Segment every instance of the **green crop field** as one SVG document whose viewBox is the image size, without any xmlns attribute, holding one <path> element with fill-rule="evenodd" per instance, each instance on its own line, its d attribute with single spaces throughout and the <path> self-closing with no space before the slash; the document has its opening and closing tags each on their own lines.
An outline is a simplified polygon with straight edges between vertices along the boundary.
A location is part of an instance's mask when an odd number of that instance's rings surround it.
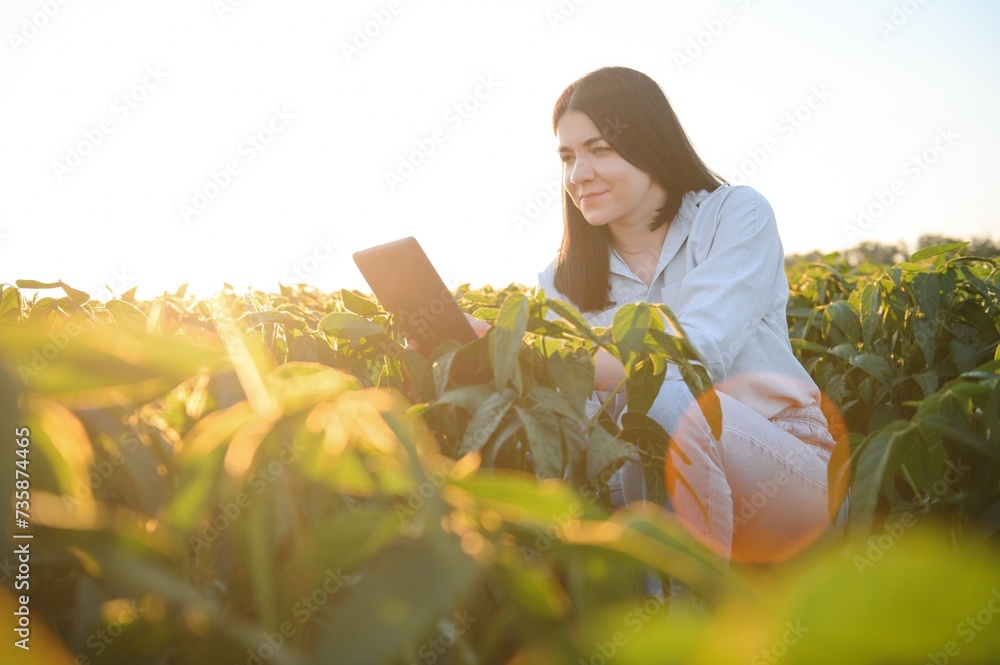
<svg viewBox="0 0 1000 665">
<path fill-rule="evenodd" d="M 686 535 L 670 513 L 650 505 L 611 510 L 607 479 L 626 459 L 642 462 L 654 499 L 668 496 L 662 465 L 670 438 L 645 413 L 670 364 L 676 364 L 716 431 L 721 425 L 710 377 L 671 311 L 656 303 L 623 306 L 610 328 L 592 328 L 572 306 L 518 285 L 454 292 L 463 310 L 494 325 L 484 337 L 467 345 L 443 344 L 426 357 L 404 347 L 398 321 L 367 295 L 346 290 L 328 293 L 300 283 L 275 293 L 222 291 L 202 301 L 178 292 L 139 302 L 132 292 L 104 303 L 67 285 L 21 281 L 0 291 L 0 493 L 3 497 L 0 608 L 6 620 L 2 662 L 171 664 L 480 663 L 990 663 L 1000 651 L 1000 354 L 1000 272 L 994 259 L 966 256 L 966 242 L 926 248 L 896 264 L 851 266 L 836 255 L 789 266 L 788 322 L 794 350 L 819 387 L 838 444 L 830 466 L 831 516 L 849 492 L 848 521 L 788 561 L 728 566 Z M 604 412 L 585 413 L 599 346 L 624 362 L 629 410 L 620 425 Z M 693 608 L 671 608 L 644 590 L 651 575 L 682 584 L 698 596 Z"/>
</svg>

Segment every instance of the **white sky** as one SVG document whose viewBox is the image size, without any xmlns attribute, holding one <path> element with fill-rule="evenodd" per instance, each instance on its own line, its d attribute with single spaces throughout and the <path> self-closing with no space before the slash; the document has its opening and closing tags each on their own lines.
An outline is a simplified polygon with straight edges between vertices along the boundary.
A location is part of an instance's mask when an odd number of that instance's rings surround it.
<svg viewBox="0 0 1000 665">
<path fill-rule="evenodd" d="M 355 2 L 268 0 L 0 0 L 0 281 L 61 279 L 100 298 L 139 285 L 139 296 L 151 297 L 190 281 L 190 292 L 208 296 L 224 283 L 271 290 L 302 277 L 322 289 L 366 288 L 350 257 L 358 249 L 409 235 L 417 237 L 448 284 L 531 284 L 556 251 L 562 228 L 558 202 L 547 203 L 546 187 L 560 176 L 550 121 L 553 103 L 566 85 L 596 67 L 621 64 L 644 71 L 661 84 L 704 161 L 728 178 L 757 187 L 775 208 L 786 252 L 842 249 L 863 240 L 911 242 L 923 233 L 996 236 L 1000 101 L 1000 3 L 984 0 L 847 0 L 833 4 L 784 0 L 546 0 L 382 0 Z M 394 188 L 385 179 L 414 149 L 437 139 L 433 152 Z M 379 14 L 385 24 L 353 55 L 344 49 Z M 858 224 L 859 206 L 878 212 L 880 191 L 885 213 Z M 237 172 L 214 189 L 211 176 L 231 164 Z M 464 100 L 476 108 L 460 116 L 451 108 Z M 920 166 L 913 159 L 926 151 L 933 163 Z M 182 206 L 205 207 L 186 219 Z M 196 202 L 195 189 L 214 197 Z"/>
</svg>

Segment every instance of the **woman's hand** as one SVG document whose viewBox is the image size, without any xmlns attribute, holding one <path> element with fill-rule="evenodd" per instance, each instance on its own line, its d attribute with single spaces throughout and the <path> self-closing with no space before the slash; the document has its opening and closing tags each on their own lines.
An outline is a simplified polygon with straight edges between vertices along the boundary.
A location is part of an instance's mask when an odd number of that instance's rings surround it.
<svg viewBox="0 0 1000 665">
<path fill-rule="evenodd" d="M 463 312 L 473 329 L 479 337 L 483 337 L 490 328 L 491 327 L 488 322 L 478 319 L 467 313 Z M 420 352 L 420 346 L 418 341 L 408 339 L 404 348 Z"/>
<path fill-rule="evenodd" d="M 490 324 L 486 321 L 478 319 L 467 313 L 463 313 L 479 337 L 483 337 L 490 328 Z"/>
</svg>

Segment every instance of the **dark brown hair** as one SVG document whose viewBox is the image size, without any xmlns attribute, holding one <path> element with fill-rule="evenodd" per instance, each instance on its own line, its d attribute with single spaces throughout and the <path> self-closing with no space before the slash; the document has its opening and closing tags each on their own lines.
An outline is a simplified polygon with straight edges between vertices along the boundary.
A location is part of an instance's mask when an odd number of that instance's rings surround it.
<svg viewBox="0 0 1000 665">
<path fill-rule="evenodd" d="M 557 100 L 553 114 L 553 131 L 566 111 L 580 111 L 589 117 L 608 144 L 628 162 L 650 175 L 668 194 L 666 203 L 649 227 L 650 232 L 675 219 L 685 192 L 703 190 L 714 191 L 723 180 L 701 161 L 683 130 L 666 96 L 655 81 L 638 71 L 622 67 L 608 67 L 591 72 L 566 88 Z M 555 264 L 554 286 L 584 312 L 603 310 L 612 305 L 609 296 L 609 251 L 612 240 L 607 226 L 593 227 L 587 221 L 564 189 L 563 196 L 564 235 Z"/>
</svg>

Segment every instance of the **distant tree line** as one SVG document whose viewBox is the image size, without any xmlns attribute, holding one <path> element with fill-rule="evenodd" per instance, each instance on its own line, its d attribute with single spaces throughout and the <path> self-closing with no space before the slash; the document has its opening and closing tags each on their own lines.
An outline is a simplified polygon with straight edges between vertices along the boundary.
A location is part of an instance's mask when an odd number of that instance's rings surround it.
<svg viewBox="0 0 1000 665">
<path fill-rule="evenodd" d="M 966 240 L 937 234 L 926 234 L 919 237 L 915 247 L 911 251 L 903 240 L 893 244 L 887 244 L 871 241 L 866 241 L 848 249 L 837 252 L 842 260 L 852 267 L 868 263 L 890 265 L 905 261 L 915 252 L 927 247 L 958 242 L 966 242 Z M 963 253 L 968 256 L 975 256 L 989 258 L 1000 258 L 1000 242 L 984 236 L 972 238 Z M 806 253 L 785 255 L 785 266 L 790 266 L 805 262 L 820 262 L 834 253 L 825 253 L 817 250 Z"/>
</svg>

